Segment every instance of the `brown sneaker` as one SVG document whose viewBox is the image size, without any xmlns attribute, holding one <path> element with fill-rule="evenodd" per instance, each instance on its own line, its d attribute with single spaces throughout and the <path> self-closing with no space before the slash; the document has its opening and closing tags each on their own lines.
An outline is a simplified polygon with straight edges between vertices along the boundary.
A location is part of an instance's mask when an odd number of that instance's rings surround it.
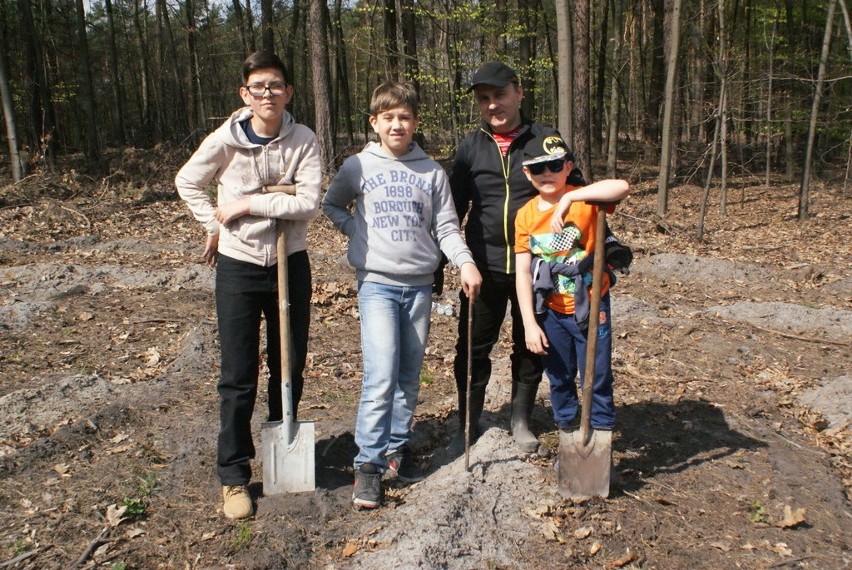
<svg viewBox="0 0 852 570">
<path fill-rule="evenodd" d="M 246 485 L 239 485 L 237 486 L 223 486 L 224 507 L 223 508 L 225 516 L 229 519 L 242 519 L 250 517 L 253 513 L 253 505 Z"/>
</svg>

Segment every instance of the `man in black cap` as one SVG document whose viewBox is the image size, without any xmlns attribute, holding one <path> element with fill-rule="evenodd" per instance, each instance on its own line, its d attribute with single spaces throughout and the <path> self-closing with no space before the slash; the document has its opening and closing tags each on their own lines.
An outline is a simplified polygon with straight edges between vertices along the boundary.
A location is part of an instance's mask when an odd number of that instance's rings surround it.
<svg viewBox="0 0 852 570">
<path fill-rule="evenodd" d="M 465 226 L 466 240 L 483 279 L 482 287 L 473 304 L 472 367 L 470 413 L 472 440 L 481 434 L 479 423 L 492 368 L 490 353 L 498 339 L 508 304 L 511 303 L 512 333 L 511 373 L 512 377 L 512 398 L 511 431 L 516 442 L 524 453 L 537 451 L 538 440 L 529 427 L 529 420 L 543 371 L 540 357 L 527 349 L 523 324 L 515 288 L 514 224 L 517 210 L 538 193 L 523 173 L 523 147 L 532 138 L 558 134 L 556 130 L 532 121 L 521 114 L 522 87 L 515 71 L 501 62 L 490 62 L 479 68 L 473 75 L 470 86 L 482 117 L 481 126 L 466 136 L 457 149 L 450 181 L 459 220 L 467 219 Z M 464 433 L 467 372 L 467 336 L 468 298 L 460 291 L 460 313 L 454 370 L 458 392 L 460 427 Z M 577 187 L 585 184 L 581 172 L 576 168 L 569 174 L 568 183 Z"/>
</svg>

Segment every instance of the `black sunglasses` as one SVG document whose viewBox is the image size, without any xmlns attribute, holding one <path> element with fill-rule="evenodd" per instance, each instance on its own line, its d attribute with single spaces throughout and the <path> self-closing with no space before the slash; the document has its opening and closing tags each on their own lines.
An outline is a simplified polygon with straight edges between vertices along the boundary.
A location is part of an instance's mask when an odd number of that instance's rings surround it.
<svg viewBox="0 0 852 570">
<path fill-rule="evenodd" d="M 536 163 L 528 165 L 527 168 L 532 175 L 541 175 L 547 168 L 550 172 L 555 173 L 561 172 L 565 164 L 565 159 L 558 159 L 545 162 Z"/>
</svg>

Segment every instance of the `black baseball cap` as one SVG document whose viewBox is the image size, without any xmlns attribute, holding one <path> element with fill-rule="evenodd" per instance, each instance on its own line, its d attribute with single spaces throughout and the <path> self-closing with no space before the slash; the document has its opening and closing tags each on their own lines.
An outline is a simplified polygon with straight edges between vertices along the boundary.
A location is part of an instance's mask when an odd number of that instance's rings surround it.
<svg viewBox="0 0 852 570">
<path fill-rule="evenodd" d="M 487 63 L 482 66 L 474 73 L 468 91 L 472 90 L 479 85 L 487 85 L 497 87 L 503 87 L 509 84 L 518 82 L 518 77 L 515 71 L 504 63 L 495 61 Z"/>
<path fill-rule="evenodd" d="M 524 157 L 523 166 L 560 159 L 570 160 L 574 163 L 574 156 L 563 139 L 557 134 L 540 135 L 536 136 L 527 142 L 524 147 Z"/>
</svg>

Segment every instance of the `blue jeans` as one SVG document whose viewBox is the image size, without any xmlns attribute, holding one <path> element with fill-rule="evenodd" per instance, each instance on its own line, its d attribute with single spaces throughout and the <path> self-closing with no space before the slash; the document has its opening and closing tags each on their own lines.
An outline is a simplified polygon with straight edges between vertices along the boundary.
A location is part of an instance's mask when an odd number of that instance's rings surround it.
<svg viewBox="0 0 852 570">
<path fill-rule="evenodd" d="M 561 427 L 566 427 L 576 418 L 579 407 L 577 388 L 575 378 L 579 370 L 582 379 L 585 375 L 586 334 L 580 331 L 572 314 L 564 314 L 549 309 L 539 317 L 539 321 L 547 337 L 549 344 L 548 353 L 543 358 L 544 369 L 550 383 L 552 407 L 555 421 Z M 613 429 L 615 421 L 615 409 L 613 397 L 613 376 L 611 366 L 612 341 L 610 297 L 607 293 L 601 298 L 600 313 L 600 322 L 598 326 L 591 414 L 591 426 L 595 429 Z"/>
<path fill-rule="evenodd" d="M 363 463 L 375 464 L 382 472 L 387 468 L 386 454 L 407 443 L 410 438 L 414 411 L 419 393 L 421 368 L 430 329 L 431 285 L 414 287 L 388 285 L 371 282 L 359 282 L 358 291 L 364 376 L 356 423 L 355 440 L 359 450 L 354 462 L 356 470 Z"/>
</svg>

